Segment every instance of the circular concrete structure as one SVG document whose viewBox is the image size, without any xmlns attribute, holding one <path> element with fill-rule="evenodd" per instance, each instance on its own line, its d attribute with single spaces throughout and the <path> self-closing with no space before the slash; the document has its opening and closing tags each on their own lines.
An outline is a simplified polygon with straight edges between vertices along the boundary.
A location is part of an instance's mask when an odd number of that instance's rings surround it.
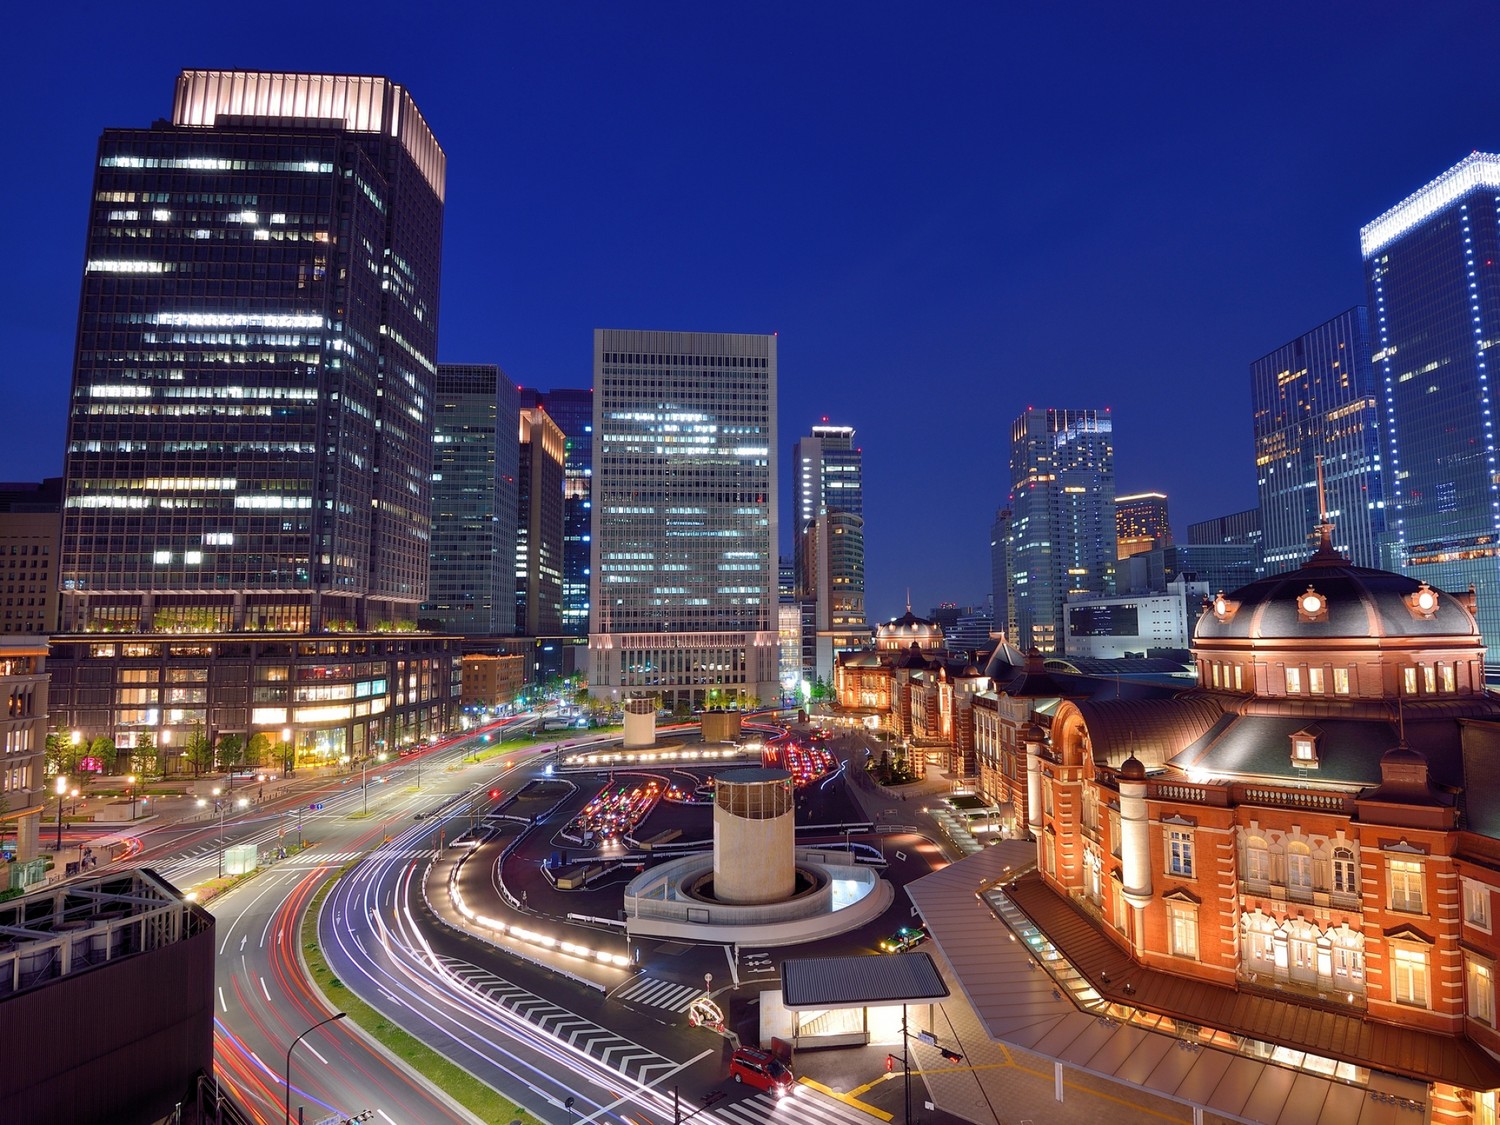
<svg viewBox="0 0 1500 1125">
<path fill-rule="evenodd" d="M 793 791 L 791 773 L 783 769 L 748 767 L 721 772 L 715 779 L 713 897 L 727 904 L 757 904 L 790 900 L 796 888 Z"/>
<path fill-rule="evenodd" d="M 656 703 L 650 698 L 633 698 L 626 701 L 623 706 L 624 732 L 623 749 L 639 749 L 655 746 Z"/>
</svg>

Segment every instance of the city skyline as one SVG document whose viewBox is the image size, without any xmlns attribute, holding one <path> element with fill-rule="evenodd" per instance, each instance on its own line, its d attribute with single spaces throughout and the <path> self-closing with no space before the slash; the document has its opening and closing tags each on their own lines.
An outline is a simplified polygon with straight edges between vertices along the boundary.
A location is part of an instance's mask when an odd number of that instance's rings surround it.
<svg viewBox="0 0 1500 1125">
<path fill-rule="evenodd" d="M 1373 5 L 1358 22 L 1319 12 L 1249 16 L 1203 12 L 1157 23 L 1098 5 L 1083 36 L 1063 14 L 928 13 L 914 26 L 894 10 L 743 13 L 585 11 L 486 15 L 461 38 L 445 23 L 392 40 L 379 19 L 353 24 L 337 49 L 258 36 L 202 19 L 167 38 L 101 21 L 63 33 L 56 13 L 24 13 L 17 31 L 38 42 L 69 42 L 70 71 L 60 80 L 45 50 L 19 59 L 18 83 L 49 93 L 18 124 L 18 143 L 47 173 L 6 182 L 7 243 L 28 271 L 11 271 L 4 303 L 16 410 L 33 421 L 0 458 L 0 478 L 38 479 L 61 472 L 67 375 L 75 342 L 88 184 L 99 132 L 161 115 L 161 89 L 183 67 L 229 65 L 387 75 L 411 91 L 446 147 L 450 178 L 439 360 L 499 364 L 516 383 L 544 388 L 587 386 L 591 330 L 606 325 L 778 333 L 785 375 L 780 424 L 789 435 L 826 416 L 855 427 L 877 456 L 868 460 L 868 590 L 871 621 L 940 601 L 981 602 L 988 587 L 988 529 L 1004 495 L 1005 424 L 1027 405 L 1080 401 L 1114 408 L 1120 491 L 1162 490 L 1179 527 L 1255 503 L 1247 371 L 1255 358 L 1364 299 L 1358 229 L 1474 149 L 1500 146 L 1484 114 L 1483 77 L 1441 61 L 1496 18 L 1476 4 L 1411 17 L 1400 5 Z M 979 485 L 939 489 L 909 466 L 960 453 Z M 920 562 L 906 554 L 895 512 L 921 512 L 933 530 Z M 755 151 L 755 175 L 736 173 L 740 151 Z M 924 391 L 941 386 L 952 398 L 924 409 Z M 1407 76 L 1398 89 L 1370 75 L 1398 69 Z M 1289 167 L 1331 169 L 1328 175 L 1283 175 Z"/>
</svg>

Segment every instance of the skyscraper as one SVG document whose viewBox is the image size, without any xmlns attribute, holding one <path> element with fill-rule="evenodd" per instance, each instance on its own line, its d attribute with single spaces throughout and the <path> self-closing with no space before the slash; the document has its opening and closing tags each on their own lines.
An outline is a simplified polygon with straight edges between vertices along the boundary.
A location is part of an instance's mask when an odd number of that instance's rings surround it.
<svg viewBox="0 0 1500 1125">
<path fill-rule="evenodd" d="M 1171 541 L 1167 495 L 1157 492 L 1144 492 L 1115 498 L 1115 514 L 1117 541 L 1117 558 L 1122 559 L 1148 551 L 1160 540 L 1165 544 Z"/>
<path fill-rule="evenodd" d="M 1300 566 L 1312 552 L 1314 530 L 1320 522 L 1318 479 L 1320 458 L 1326 514 L 1334 527 L 1333 546 L 1357 565 L 1380 567 L 1380 540 L 1385 524 L 1377 390 L 1370 360 L 1368 313 L 1364 307 L 1354 307 L 1251 364 L 1253 427 L 1265 567 L 1275 572 Z"/>
<path fill-rule="evenodd" d="M 1034 647 L 1044 653 L 1063 651 L 1065 601 L 1071 593 L 1113 593 L 1116 555 L 1112 421 L 1108 411 L 1028 408 L 1013 424 L 1011 439 L 1011 514 L 1007 558 L 1012 641 L 1024 651 Z"/>
<path fill-rule="evenodd" d="M 432 425 L 445 157 L 405 87 L 378 77 L 188 70 L 178 78 L 172 120 L 149 129 L 108 129 L 100 140 L 94 181 L 68 432 L 61 579 L 65 630 L 129 630 L 188 625 L 226 630 L 319 630 L 330 622 L 412 621 L 427 590 Z"/>
<path fill-rule="evenodd" d="M 528 636 L 556 636 L 561 631 L 562 595 L 564 463 L 564 434 L 543 408 L 534 407 L 520 411 L 517 533 L 515 543 L 515 615 L 517 630 Z"/>
<path fill-rule="evenodd" d="M 564 534 L 562 568 L 562 634 L 585 638 L 589 632 L 590 610 L 591 497 L 593 454 L 593 393 L 591 389 L 562 388 L 544 392 L 529 388 L 521 388 L 521 407 L 542 406 L 558 426 L 565 437 L 564 488 Z"/>
<path fill-rule="evenodd" d="M 996 510 L 990 533 L 991 588 L 991 602 L 992 630 L 998 633 L 1005 633 L 1009 628 L 1010 617 L 1009 606 L 1009 583 L 1007 567 L 1007 554 L 1011 511 L 1007 508 L 1001 507 Z"/>
<path fill-rule="evenodd" d="M 1495 403 L 1486 356 L 1500 331 L 1500 155 L 1474 153 L 1360 230 L 1371 312 L 1373 361 L 1383 397 L 1389 482 L 1386 559 L 1391 567 L 1439 588 L 1460 592 L 1475 586 L 1480 633 L 1500 637 L 1500 469 L 1496 463 L 1493 411 Z"/>
<path fill-rule="evenodd" d="M 697 707 L 745 697 L 777 699 L 777 342 L 775 336 L 601 329 L 594 332 L 595 445 L 592 552 L 591 692 L 606 699 L 659 694 L 667 707 Z"/>
<path fill-rule="evenodd" d="M 798 595 L 814 602 L 813 625 L 816 634 L 802 648 L 813 657 L 803 674 L 810 679 L 831 680 L 837 653 L 869 644 L 870 634 L 865 615 L 865 589 L 862 451 L 853 444 L 853 427 L 829 425 L 824 420 L 793 446 L 794 486 L 793 504 L 797 522 L 795 565 Z"/>
<path fill-rule="evenodd" d="M 436 375 L 431 554 L 428 601 L 422 606 L 422 618 L 433 628 L 473 636 L 494 636 L 516 632 L 514 548 L 517 524 L 518 407 L 516 389 L 496 365 L 439 365 Z"/>
<path fill-rule="evenodd" d="M 177 79 L 172 118 L 147 129 L 108 128 L 99 141 L 90 211 L 67 439 L 60 575 L 63 637 L 54 644 L 54 709 L 85 736 L 106 735 L 142 753 L 138 768 L 179 769 L 177 754 L 192 733 L 279 745 L 287 763 L 355 757 L 444 728 L 452 706 L 452 639 L 410 636 L 427 593 L 437 332 L 446 158 L 405 87 L 381 77 L 187 69 Z M 127 644 L 97 644 L 100 633 L 134 634 Z"/>
</svg>

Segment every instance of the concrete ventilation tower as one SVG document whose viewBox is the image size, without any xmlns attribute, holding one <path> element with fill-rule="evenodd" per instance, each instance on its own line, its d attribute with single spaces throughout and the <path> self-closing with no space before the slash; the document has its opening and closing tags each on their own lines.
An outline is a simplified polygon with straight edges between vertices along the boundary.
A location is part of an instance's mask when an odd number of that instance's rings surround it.
<svg viewBox="0 0 1500 1125">
<path fill-rule="evenodd" d="M 718 774 L 715 785 L 713 879 L 713 895 L 718 902 L 740 904 L 777 902 L 790 898 L 795 891 L 793 789 L 790 772 L 781 769 L 749 767 Z"/>
<path fill-rule="evenodd" d="M 657 708 L 654 699 L 647 697 L 635 697 L 627 700 L 624 705 L 624 731 L 623 748 L 627 750 L 647 748 L 656 745 L 655 724 Z"/>
</svg>

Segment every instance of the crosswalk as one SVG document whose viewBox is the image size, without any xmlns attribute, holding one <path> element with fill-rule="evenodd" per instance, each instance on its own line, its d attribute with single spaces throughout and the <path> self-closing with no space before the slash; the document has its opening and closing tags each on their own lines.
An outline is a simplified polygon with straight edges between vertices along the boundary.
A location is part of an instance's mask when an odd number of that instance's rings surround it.
<svg viewBox="0 0 1500 1125">
<path fill-rule="evenodd" d="M 673 1061 L 501 978 L 481 967 L 456 958 L 443 956 L 439 958 L 445 968 L 470 989 L 616 1071 L 646 1083 L 676 1068 Z"/>
<path fill-rule="evenodd" d="M 615 999 L 674 1012 L 685 1012 L 694 1000 L 705 994 L 701 986 L 682 985 L 677 983 L 647 976 L 643 976 L 612 995 Z"/>
<path fill-rule="evenodd" d="M 769 1122 L 779 1125 L 875 1125 L 883 1119 L 855 1108 L 806 1086 L 798 1085 L 791 1094 L 779 1098 L 769 1093 L 758 1093 L 753 1097 L 730 1103 L 719 1102 L 703 1115 L 723 1125 L 764 1125 Z"/>
</svg>

